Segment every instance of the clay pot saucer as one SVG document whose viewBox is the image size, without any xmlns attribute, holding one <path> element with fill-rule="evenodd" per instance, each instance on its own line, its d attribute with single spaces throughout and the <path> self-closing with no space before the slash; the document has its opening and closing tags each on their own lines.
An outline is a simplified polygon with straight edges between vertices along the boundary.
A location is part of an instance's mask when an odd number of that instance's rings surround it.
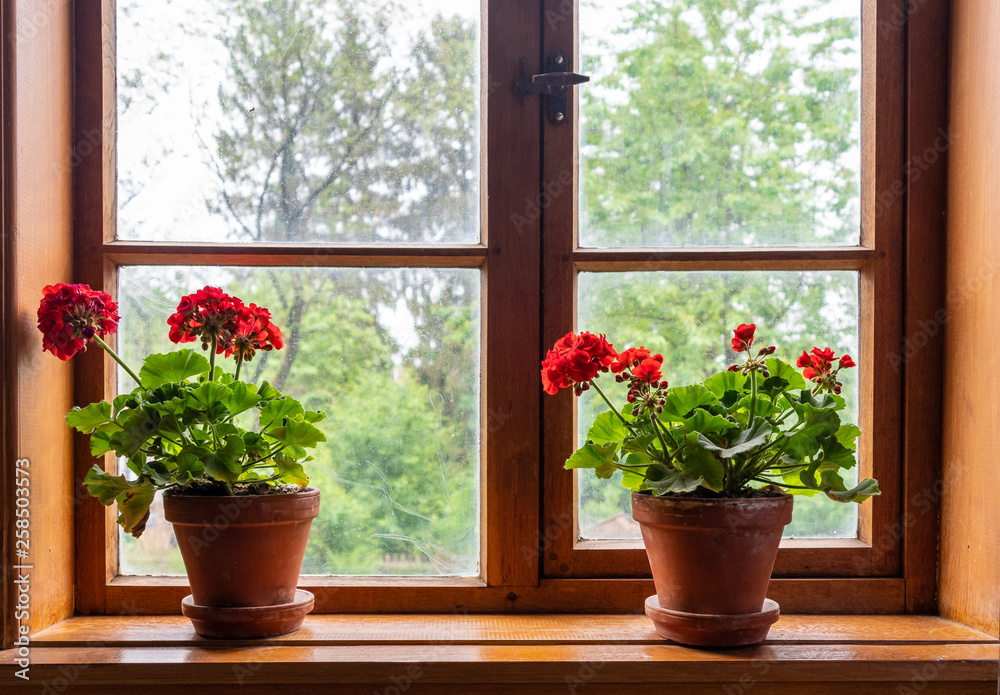
<svg viewBox="0 0 1000 695">
<path fill-rule="evenodd" d="M 297 588 L 293 602 L 269 606 L 235 607 L 222 607 L 202 606 L 194 603 L 192 594 L 187 596 L 182 600 L 182 614 L 191 620 L 197 633 L 203 637 L 229 639 L 253 639 L 287 634 L 300 628 L 305 616 L 314 608 L 314 595 L 308 591 Z"/>
<path fill-rule="evenodd" d="M 657 633 L 661 636 L 684 645 L 708 647 L 734 647 L 750 645 L 764 641 L 771 625 L 779 619 L 779 606 L 774 600 L 765 599 L 761 612 L 738 615 L 719 615 L 686 613 L 662 608 L 656 595 L 652 595 L 645 601 L 645 612 L 653 620 Z"/>
</svg>

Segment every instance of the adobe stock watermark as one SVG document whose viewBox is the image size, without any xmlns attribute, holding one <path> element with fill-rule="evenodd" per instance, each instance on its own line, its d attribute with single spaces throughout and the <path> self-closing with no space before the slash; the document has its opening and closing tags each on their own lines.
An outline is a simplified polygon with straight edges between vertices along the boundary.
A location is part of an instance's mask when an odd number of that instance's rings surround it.
<svg viewBox="0 0 1000 695">
<path fill-rule="evenodd" d="M 922 152 L 910 158 L 904 167 L 903 176 L 894 180 L 887 190 L 880 192 L 876 198 L 876 205 L 875 214 L 876 218 L 881 217 L 906 191 L 907 181 L 911 184 L 916 183 L 930 167 L 938 163 L 941 158 L 950 148 L 958 136 L 951 131 L 939 127 L 937 139 Z"/>
<path fill-rule="evenodd" d="M 525 226 L 539 219 L 543 210 L 547 209 L 567 191 L 569 190 L 573 180 L 572 170 L 565 169 L 553 180 L 543 182 L 541 191 L 534 200 L 526 197 L 523 214 L 512 213 L 509 220 L 519 234 Z"/>
<path fill-rule="evenodd" d="M 937 335 L 950 320 L 954 312 L 982 293 L 1000 269 L 1000 263 L 986 257 L 975 276 L 964 278 L 958 286 L 949 290 L 945 298 L 945 306 L 939 309 L 930 320 L 922 319 L 918 322 L 918 330 L 904 339 L 901 351 L 889 356 L 891 368 L 896 372 L 930 342 L 931 338 Z"/>
<path fill-rule="evenodd" d="M 31 654 L 31 643 L 30 628 L 25 622 L 30 618 L 31 602 L 31 572 L 33 565 L 27 562 L 30 555 L 30 461 L 26 458 L 20 458 L 15 461 L 15 552 L 18 562 L 12 568 L 13 583 L 15 588 L 14 617 L 18 624 L 14 647 L 15 651 L 14 662 L 20 670 L 15 670 L 15 676 L 24 680 L 30 680 Z"/>
</svg>

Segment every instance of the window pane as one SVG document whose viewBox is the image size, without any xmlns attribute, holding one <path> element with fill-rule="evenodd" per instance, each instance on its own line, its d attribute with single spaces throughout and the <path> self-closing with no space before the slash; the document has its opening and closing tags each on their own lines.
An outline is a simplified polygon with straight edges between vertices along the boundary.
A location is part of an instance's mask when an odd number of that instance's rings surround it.
<svg viewBox="0 0 1000 695">
<path fill-rule="evenodd" d="M 118 120 L 118 237 L 124 239 L 220 241 L 477 243 L 479 236 L 479 3 L 324 0 L 175 0 L 168 5 L 142 0 L 119 0 L 117 14 Z"/>
<path fill-rule="evenodd" d="M 738 272 L 706 272 L 580 273 L 578 328 L 606 334 L 619 350 L 640 344 L 665 357 L 663 373 L 671 385 L 691 384 L 736 362 L 730 344 L 732 329 L 741 323 L 757 323 L 757 342 L 777 345 L 775 356 L 791 364 L 803 350 L 826 346 L 858 356 L 858 273 L 851 271 L 782 272 L 770 271 Z M 581 537 L 589 539 L 640 538 L 638 527 L 630 516 L 630 493 L 620 486 L 620 473 L 611 481 L 597 479 L 591 471 L 581 471 L 577 479 L 580 504 L 578 511 Z M 796 496 L 792 523 L 785 530 L 785 537 L 857 537 L 857 505 L 837 503 L 822 496 L 812 497 Z M 587 391 L 579 401 L 579 440 L 584 441 L 589 423 L 607 407 L 596 394 Z M 842 371 L 848 418 L 858 423 L 858 369 Z M 624 403 L 625 385 L 602 379 L 602 388 L 614 392 L 614 401 Z M 857 469 L 845 473 L 845 482 L 856 479 Z"/>
<path fill-rule="evenodd" d="M 582 0 L 580 27 L 582 67 L 594 80 L 581 89 L 581 247 L 704 246 L 858 244 L 860 236 L 860 2 L 835 0 Z"/>
<path fill-rule="evenodd" d="M 269 309 L 285 340 L 284 350 L 258 354 L 240 375 L 256 384 L 266 379 L 310 409 L 326 411 L 328 417 L 320 424 L 329 440 L 315 450 L 316 460 L 305 464 L 313 486 L 322 490 L 321 515 L 314 521 L 302 573 L 311 574 L 479 575 L 480 271 L 462 269 L 125 267 L 119 272 L 122 353 L 129 365 L 138 365 L 146 354 L 179 349 L 167 339 L 167 317 L 174 312 L 180 297 L 210 284 Z M 183 574 L 180 556 L 158 498 L 146 530 L 139 540 L 123 535 L 120 554 L 122 574 Z M 123 390 L 134 386 L 122 372 L 118 375 Z"/>
</svg>

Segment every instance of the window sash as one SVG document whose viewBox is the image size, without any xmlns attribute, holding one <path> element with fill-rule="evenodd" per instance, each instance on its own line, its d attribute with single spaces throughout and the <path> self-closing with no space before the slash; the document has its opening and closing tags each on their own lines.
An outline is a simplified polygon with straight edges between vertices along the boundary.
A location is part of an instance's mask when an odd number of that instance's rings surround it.
<svg viewBox="0 0 1000 695">
<path fill-rule="evenodd" d="M 567 193 L 553 197 L 543 213 L 544 269 L 543 347 L 552 344 L 569 330 L 576 330 L 576 278 L 579 271 L 664 270 L 768 270 L 847 269 L 859 271 L 861 389 L 860 394 L 862 436 L 859 445 L 859 476 L 878 478 L 882 494 L 860 506 L 858 540 L 848 543 L 825 540 L 782 540 L 774 576 L 894 576 L 901 568 L 900 534 L 892 531 L 901 509 L 902 374 L 889 363 L 903 329 L 903 203 L 897 195 L 888 206 L 876 208 L 876 191 L 891 191 L 904 165 L 905 144 L 901 124 L 905 122 L 905 36 L 903 31 L 887 31 L 899 3 L 862 0 L 862 231 L 858 247 L 615 249 L 585 249 L 577 246 L 579 160 L 577 155 L 579 100 L 574 98 L 573 115 L 568 126 L 543 125 L 543 182 L 573 178 Z M 573 395 L 567 391 L 544 399 L 543 577 L 580 578 L 610 576 L 649 577 L 648 561 L 639 541 L 578 540 L 575 476 L 568 475 L 561 465 L 576 447 L 577 422 Z M 575 67 L 579 59 L 564 48 L 576 45 L 576 18 L 572 21 L 546 25 L 545 54 L 561 50 Z"/>
</svg>

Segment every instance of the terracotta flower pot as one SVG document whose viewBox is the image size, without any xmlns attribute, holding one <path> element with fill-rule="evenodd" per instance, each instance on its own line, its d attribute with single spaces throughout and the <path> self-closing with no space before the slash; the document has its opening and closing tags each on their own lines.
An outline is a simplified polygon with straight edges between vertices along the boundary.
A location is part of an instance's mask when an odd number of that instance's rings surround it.
<svg viewBox="0 0 1000 695">
<path fill-rule="evenodd" d="M 312 521 L 319 513 L 320 491 L 312 487 L 299 492 L 287 494 L 214 497 L 210 496 L 164 495 L 164 516 L 172 525 L 184 562 L 192 593 L 182 604 L 182 612 L 193 620 L 199 634 L 215 637 L 257 637 L 286 633 L 298 628 L 313 605 L 312 594 L 296 589 Z M 218 616 L 217 625 L 212 625 L 212 615 Z"/>
<path fill-rule="evenodd" d="M 633 516 L 640 525 L 656 588 L 656 596 L 647 600 L 647 611 L 661 635 L 685 644 L 708 646 L 735 646 L 762 641 L 778 615 L 778 605 L 771 601 L 765 605 L 766 593 L 784 526 L 791 521 L 793 498 L 788 495 L 761 498 L 705 499 L 662 496 L 634 493 L 632 497 Z"/>
</svg>

